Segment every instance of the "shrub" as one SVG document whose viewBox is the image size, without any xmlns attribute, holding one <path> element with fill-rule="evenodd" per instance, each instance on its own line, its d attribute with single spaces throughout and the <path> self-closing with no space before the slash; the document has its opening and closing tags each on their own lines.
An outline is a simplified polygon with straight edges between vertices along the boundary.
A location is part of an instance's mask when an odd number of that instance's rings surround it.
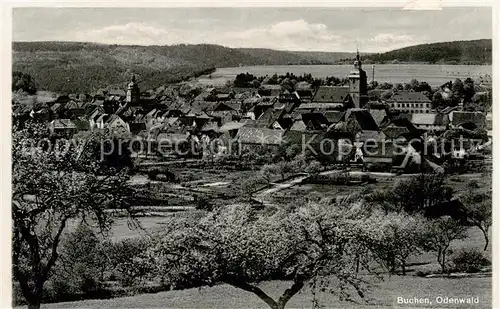
<svg viewBox="0 0 500 309">
<path fill-rule="evenodd" d="M 104 253 L 103 242 L 87 224 L 81 224 L 62 242 L 60 261 L 56 276 L 52 282 L 57 294 L 59 290 L 64 291 L 73 290 L 76 292 L 89 293 L 96 289 L 104 279 L 104 273 L 109 266 L 108 261 Z"/>
<path fill-rule="evenodd" d="M 150 265 L 146 259 L 145 254 L 150 244 L 150 239 L 142 237 L 144 238 L 135 238 L 125 239 L 118 242 L 108 243 L 106 253 L 111 263 L 111 268 L 117 279 L 124 287 L 129 287 L 143 282 L 143 281 L 150 270 Z"/>
<path fill-rule="evenodd" d="M 483 267 L 491 264 L 489 260 L 485 257 L 484 257 L 483 253 L 476 249 L 469 249 L 467 250 L 463 250 L 459 252 L 454 256 L 452 260 L 454 267 L 454 271 L 461 272 L 474 273 L 480 271 Z"/>
<path fill-rule="evenodd" d="M 199 210 L 201 210 L 212 211 L 214 206 L 210 200 L 210 199 L 204 196 L 197 196 L 195 202 L 195 208 Z"/>
</svg>

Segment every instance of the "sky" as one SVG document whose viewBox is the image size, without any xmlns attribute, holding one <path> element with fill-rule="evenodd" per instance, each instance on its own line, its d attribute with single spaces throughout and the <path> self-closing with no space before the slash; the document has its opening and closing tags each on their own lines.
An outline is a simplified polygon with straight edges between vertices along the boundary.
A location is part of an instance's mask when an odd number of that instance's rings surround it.
<svg viewBox="0 0 500 309">
<path fill-rule="evenodd" d="M 320 8 L 29 8 L 13 9 L 13 41 L 78 41 L 114 44 L 157 45 L 192 44 L 217 44 L 229 47 L 268 48 L 282 50 L 311 51 L 352 52 L 358 47 L 363 52 L 382 52 L 416 44 L 447 41 L 492 38 L 492 17 L 491 8 L 446 8 L 440 11 L 404 11 L 400 9 Z"/>
</svg>

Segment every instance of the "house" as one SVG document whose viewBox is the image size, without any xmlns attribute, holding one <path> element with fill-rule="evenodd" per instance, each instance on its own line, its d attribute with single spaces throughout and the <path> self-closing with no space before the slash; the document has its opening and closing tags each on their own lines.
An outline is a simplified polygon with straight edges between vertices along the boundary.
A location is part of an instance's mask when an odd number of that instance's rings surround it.
<svg viewBox="0 0 500 309">
<path fill-rule="evenodd" d="M 277 110 L 271 107 L 270 107 L 262 113 L 257 120 L 257 126 L 265 128 L 269 128 L 278 120 L 285 114 L 283 110 Z"/>
<path fill-rule="evenodd" d="M 353 103 L 352 99 L 350 95 L 350 91 L 349 87 L 337 86 L 319 86 L 311 100 L 312 103 L 317 103 L 328 104 L 342 107 L 345 105 L 351 106 Z"/>
<path fill-rule="evenodd" d="M 281 86 L 279 85 L 272 85 L 267 84 L 263 85 L 259 88 L 258 93 L 260 96 L 271 97 L 277 97 L 280 95 L 281 91 Z"/>
<path fill-rule="evenodd" d="M 352 143 L 350 143 L 346 134 L 341 132 L 329 132 L 314 130 L 304 130 L 290 130 L 285 133 L 282 140 L 288 145 L 297 145 L 314 156 L 334 161 L 338 161 L 341 162 L 352 155 L 353 147 Z"/>
<path fill-rule="evenodd" d="M 221 133 L 227 132 L 231 138 L 235 138 L 236 137 L 239 130 L 241 128 L 245 126 L 245 123 L 241 122 L 232 121 L 225 124 L 219 128 L 219 132 L 223 132 Z"/>
<path fill-rule="evenodd" d="M 124 99 L 126 97 L 126 93 L 125 90 L 121 89 L 120 89 L 114 88 L 116 89 L 112 89 L 108 90 L 108 95 L 112 96 L 116 96 L 121 98 L 119 99 Z"/>
<path fill-rule="evenodd" d="M 306 130 L 306 125 L 303 120 L 295 120 L 291 127 L 290 128 L 291 131 L 300 131 L 302 132 Z"/>
<path fill-rule="evenodd" d="M 130 128 L 129 124 L 122 119 L 122 118 L 117 115 L 113 114 L 107 120 L 105 124 L 105 127 L 110 129 L 109 130 L 116 133 L 123 133 L 130 132 Z"/>
<path fill-rule="evenodd" d="M 130 130 L 131 133 L 136 135 L 140 133 L 141 132 L 147 131 L 146 123 L 144 122 L 128 122 Z"/>
<path fill-rule="evenodd" d="M 380 129 L 370 113 L 367 109 L 357 108 L 351 108 L 346 111 L 345 116 L 346 121 L 352 120 L 358 131 L 377 131 Z"/>
<path fill-rule="evenodd" d="M 66 136 L 70 136 L 79 131 L 75 123 L 69 119 L 55 119 L 48 124 L 48 128 L 51 134 L 51 135 Z"/>
<path fill-rule="evenodd" d="M 448 116 L 443 114 L 435 113 L 424 113 L 426 114 L 418 113 L 414 113 L 412 116 L 411 121 L 415 126 L 418 130 L 433 131 L 446 131 L 449 121 Z"/>
<path fill-rule="evenodd" d="M 297 89 L 296 92 L 302 103 L 303 102 L 310 102 L 314 94 L 312 89 Z"/>
<path fill-rule="evenodd" d="M 370 108 L 369 111 L 372 117 L 375 121 L 378 127 L 382 127 L 383 126 L 389 122 L 389 117 L 385 109 L 378 109 Z"/>
<path fill-rule="evenodd" d="M 387 101 L 392 109 L 403 112 L 416 113 L 424 114 L 426 113 L 430 113 L 432 108 L 432 103 L 430 99 L 421 92 L 405 91 L 395 91 L 391 97 Z"/>
<path fill-rule="evenodd" d="M 408 128 L 403 126 L 397 126 L 393 124 L 391 124 L 383 129 L 382 131 L 386 137 L 386 140 L 390 141 L 394 141 L 402 139 L 407 139 L 407 135 L 409 132 Z"/>
<path fill-rule="evenodd" d="M 299 105 L 301 102 L 300 96 L 299 96 L 297 92 L 289 93 L 291 92 L 286 91 L 284 92 L 279 94 L 278 101 L 282 103 L 290 103 L 295 105 Z"/>
<path fill-rule="evenodd" d="M 270 148 L 277 148 L 283 141 L 284 130 L 277 130 L 265 128 L 259 128 L 243 126 L 239 130 L 236 137 L 240 144 L 242 149 L 250 149 L 254 150 L 259 147 Z"/>
<path fill-rule="evenodd" d="M 472 112 L 458 111 L 454 111 L 449 114 L 450 126 L 453 128 L 461 127 L 469 130 L 473 130 L 477 128 L 481 128 L 482 129 L 486 128 L 487 123 L 485 114 L 481 112 Z"/>
<path fill-rule="evenodd" d="M 324 110 L 343 110 L 344 108 L 345 107 L 341 104 L 331 103 L 302 103 L 295 109 L 300 110 L 307 110 L 311 111 Z"/>
</svg>

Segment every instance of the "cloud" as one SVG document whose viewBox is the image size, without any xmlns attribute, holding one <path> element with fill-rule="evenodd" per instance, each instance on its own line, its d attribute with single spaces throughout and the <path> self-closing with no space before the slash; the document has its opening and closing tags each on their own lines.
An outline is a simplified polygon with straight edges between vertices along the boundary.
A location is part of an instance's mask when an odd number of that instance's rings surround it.
<svg viewBox="0 0 500 309">
<path fill-rule="evenodd" d="M 372 38 L 371 41 L 378 44 L 390 44 L 406 42 L 412 41 L 412 37 L 408 35 L 403 35 L 387 33 L 381 33 Z"/>
<path fill-rule="evenodd" d="M 312 24 L 302 19 L 298 20 L 277 22 L 264 28 L 254 28 L 242 31 L 227 32 L 221 36 L 227 43 L 223 45 L 242 47 L 255 47 L 292 50 L 327 50 L 332 47 L 338 47 L 341 37 L 332 33 L 325 24 Z"/>
<path fill-rule="evenodd" d="M 369 39 L 370 51 L 375 52 L 383 52 L 408 46 L 412 45 L 421 44 L 427 42 L 430 38 L 426 35 L 414 35 L 394 33 L 380 33 L 373 36 Z"/>
<path fill-rule="evenodd" d="M 267 48 L 287 50 L 328 50 L 335 47 L 339 47 L 341 37 L 332 33 L 325 24 L 315 23 L 309 23 L 303 19 L 298 20 L 286 21 L 271 24 L 266 27 L 258 27 L 241 30 L 215 30 L 209 27 L 204 27 L 207 29 L 194 30 L 178 28 L 171 28 L 167 29 L 150 24 L 133 22 L 120 25 L 112 25 L 97 29 L 91 29 L 77 32 L 76 40 L 115 44 L 167 45 L 184 43 L 191 44 L 212 43 L 232 47 L 246 47 Z"/>
<path fill-rule="evenodd" d="M 169 34 L 166 30 L 143 23 L 137 23 L 133 22 L 121 25 L 113 25 L 98 29 L 94 29 L 76 32 L 76 40 L 115 44 L 143 44 L 147 45 L 156 44 L 164 38 L 162 37 Z"/>
</svg>

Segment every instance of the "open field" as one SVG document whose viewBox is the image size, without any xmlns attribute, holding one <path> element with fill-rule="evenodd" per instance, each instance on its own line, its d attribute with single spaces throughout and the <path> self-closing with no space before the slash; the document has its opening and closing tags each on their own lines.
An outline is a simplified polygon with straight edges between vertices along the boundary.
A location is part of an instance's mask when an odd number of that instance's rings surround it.
<svg viewBox="0 0 500 309">
<path fill-rule="evenodd" d="M 446 82 L 458 78 L 463 79 L 470 77 L 474 79 L 482 75 L 488 74 L 491 75 L 492 70 L 491 65 L 438 65 L 416 64 L 375 64 L 375 80 L 379 82 L 400 83 L 407 83 L 413 78 L 419 80 L 424 80 L 432 86 L 438 86 Z M 352 67 L 351 63 L 344 65 L 286 65 L 252 66 L 217 68 L 215 72 L 210 74 L 210 78 L 206 75 L 199 77 L 198 80 L 201 84 L 208 85 L 224 85 L 227 81 L 235 78 L 237 74 L 246 72 L 259 76 L 272 75 L 276 73 L 281 76 L 288 72 L 297 75 L 301 75 L 305 73 L 309 73 L 316 78 L 324 78 L 327 76 L 343 77 L 348 76 Z M 372 65 L 366 65 L 365 69 L 371 81 L 372 76 Z"/>
<path fill-rule="evenodd" d="M 430 278 L 393 276 L 386 277 L 368 292 L 367 302 L 361 303 L 340 302 L 337 296 L 327 293 L 317 293 L 316 297 L 325 308 L 365 308 L 369 309 L 390 308 L 491 308 L 491 278 L 486 277 L 482 278 L 453 279 L 447 278 Z M 180 290 L 133 296 L 108 300 L 90 300 L 68 303 L 46 304 L 41 308 L 52 309 L 73 308 L 77 309 L 96 308 L 108 309 L 115 308 L 163 308 L 216 309 L 229 308 L 233 309 L 242 308 L 268 308 L 266 304 L 253 294 L 227 285 L 219 285 L 209 288 Z M 304 288 L 304 290 L 292 298 L 286 308 L 312 308 L 312 301 L 313 297 L 309 288 Z M 479 297 L 479 304 L 473 306 L 465 305 L 435 304 L 437 296 L 446 297 Z M 278 281 L 264 282 L 260 287 L 265 291 L 275 291 L 269 293 L 275 297 L 288 287 L 288 282 Z M 397 297 L 411 298 L 416 297 L 427 297 L 432 302 L 431 306 L 420 305 L 414 306 L 397 304 Z"/>
</svg>

